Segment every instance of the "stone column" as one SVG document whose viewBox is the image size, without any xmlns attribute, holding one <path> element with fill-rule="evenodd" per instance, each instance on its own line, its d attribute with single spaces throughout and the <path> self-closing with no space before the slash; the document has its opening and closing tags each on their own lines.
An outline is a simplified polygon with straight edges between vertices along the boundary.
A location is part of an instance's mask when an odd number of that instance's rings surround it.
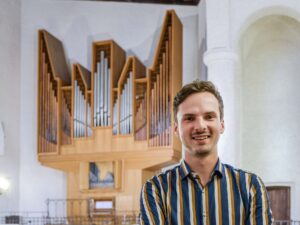
<svg viewBox="0 0 300 225">
<path fill-rule="evenodd" d="M 219 143 L 218 149 L 220 158 L 224 162 L 238 166 L 240 165 L 240 142 L 241 138 L 240 119 L 240 92 L 239 88 L 240 84 L 237 74 L 238 70 L 238 55 L 231 49 L 218 47 L 220 48 L 216 48 L 210 49 L 205 53 L 204 57 L 204 61 L 207 66 L 208 70 L 208 74 L 207 78 L 215 84 L 219 90 L 223 98 L 224 106 L 224 110 L 225 132 L 221 137 Z"/>
</svg>

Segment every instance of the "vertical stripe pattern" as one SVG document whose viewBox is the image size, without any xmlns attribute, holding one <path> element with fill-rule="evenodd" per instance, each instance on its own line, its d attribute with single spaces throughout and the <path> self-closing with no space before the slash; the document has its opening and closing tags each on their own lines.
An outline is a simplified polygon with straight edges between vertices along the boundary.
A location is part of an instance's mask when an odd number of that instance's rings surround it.
<svg viewBox="0 0 300 225">
<path fill-rule="evenodd" d="M 201 186 L 199 179 L 184 160 L 172 169 L 153 177 L 145 183 L 141 191 L 140 206 L 140 212 L 141 224 L 170 225 L 268 225 L 272 225 L 272 217 L 268 195 L 263 183 L 261 179 L 254 174 L 238 169 L 236 169 L 229 165 L 223 164 L 219 161 L 215 167 L 210 180 L 205 187 Z"/>
</svg>

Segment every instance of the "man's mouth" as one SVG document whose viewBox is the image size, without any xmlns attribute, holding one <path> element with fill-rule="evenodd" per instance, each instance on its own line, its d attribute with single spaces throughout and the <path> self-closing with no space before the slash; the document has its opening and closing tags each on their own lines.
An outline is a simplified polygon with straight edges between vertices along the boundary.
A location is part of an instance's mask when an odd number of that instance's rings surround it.
<svg viewBox="0 0 300 225">
<path fill-rule="evenodd" d="M 195 140 L 205 140 L 209 138 L 211 136 L 209 135 L 192 135 L 192 139 Z"/>
</svg>

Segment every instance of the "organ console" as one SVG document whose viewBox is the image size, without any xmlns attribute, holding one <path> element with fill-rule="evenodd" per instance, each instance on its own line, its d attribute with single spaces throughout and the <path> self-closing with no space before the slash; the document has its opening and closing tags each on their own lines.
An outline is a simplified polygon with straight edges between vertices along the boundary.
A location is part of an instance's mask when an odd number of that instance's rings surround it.
<svg viewBox="0 0 300 225">
<path fill-rule="evenodd" d="M 38 79 L 38 154 L 39 160 L 43 165 L 58 169 L 66 172 L 68 184 L 67 188 L 68 198 L 82 199 L 87 198 L 97 199 L 108 198 L 114 199 L 114 206 L 116 210 L 139 210 L 139 193 L 143 182 L 163 167 L 179 161 L 181 157 L 181 144 L 172 132 L 174 119 L 172 112 L 173 98 L 182 85 L 182 25 L 174 10 L 166 11 L 152 66 L 148 68 L 135 56 L 126 56 L 125 51 L 113 40 L 99 41 L 92 43 L 92 67 L 90 71 L 77 63 L 72 65 L 71 74 L 67 65 L 62 43 L 56 38 L 45 30 L 39 30 Z M 100 188 L 90 188 L 89 182 L 92 165 L 111 165 L 106 162 L 112 162 L 114 170 L 109 173 L 114 185 L 104 189 Z M 102 169 L 97 169 L 93 176 L 96 181 L 98 176 Z"/>
</svg>

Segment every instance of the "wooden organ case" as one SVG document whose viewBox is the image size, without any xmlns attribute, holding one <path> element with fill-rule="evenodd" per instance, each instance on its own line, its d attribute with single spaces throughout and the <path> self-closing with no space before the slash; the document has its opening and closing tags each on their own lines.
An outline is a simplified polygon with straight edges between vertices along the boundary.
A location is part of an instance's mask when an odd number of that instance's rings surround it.
<svg viewBox="0 0 300 225">
<path fill-rule="evenodd" d="M 177 137 L 173 135 L 173 122 L 172 107 L 174 95 L 182 87 L 182 24 L 173 10 L 169 10 L 166 14 L 151 68 L 147 68 L 134 56 L 126 57 L 125 51 L 112 40 L 93 42 L 92 53 L 92 67 L 90 71 L 79 64 L 74 64 L 70 75 L 67 65 L 62 43 L 45 30 L 39 30 L 38 97 L 38 158 L 42 165 L 65 171 L 67 175 L 67 199 L 113 199 L 115 211 L 139 211 L 139 197 L 142 184 L 156 172 L 163 167 L 178 162 L 181 157 L 181 145 Z M 80 209 L 68 211 L 69 216 L 79 215 Z"/>
</svg>

